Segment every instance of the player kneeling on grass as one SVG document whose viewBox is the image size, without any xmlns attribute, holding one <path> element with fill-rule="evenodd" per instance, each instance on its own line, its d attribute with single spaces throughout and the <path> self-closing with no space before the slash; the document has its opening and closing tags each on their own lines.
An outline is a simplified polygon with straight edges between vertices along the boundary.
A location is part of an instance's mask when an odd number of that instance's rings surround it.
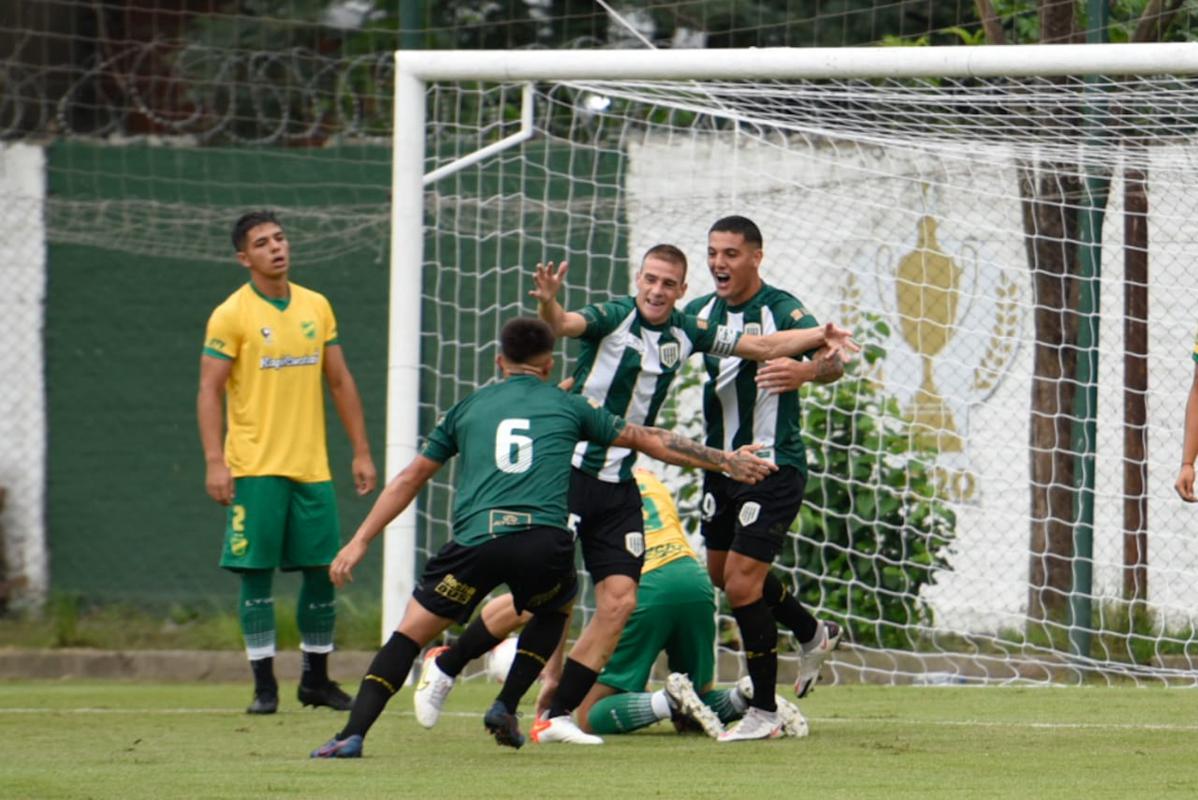
<svg viewBox="0 0 1198 800">
<path fill-rule="evenodd" d="M 428 563 L 395 633 L 378 652 L 363 679 L 345 727 L 311 755 L 317 758 L 360 757 L 364 736 L 405 680 L 420 649 L 454 622 L 467 620 L 479 601 L 502 582 L 510 588 L 516 609 L 534 615 L 519 638 L 517 655 L 499 696 L 484 716 L 484 724 L 500 744 L 519 748 L 524 741 L 514 714 L 519 701 L 537 677 L 561 637 L 567 618 L 566 609 L 576 592 L 573 538 L 567 529 L 566 499 L 573 451 L 579 440 L 633 448 L 674 464 L 724 472 L 750 483 L 776 469 L 744 448 L 732 453 L 712 449 L 662 430 L 633 425 L 582 398 L 545 383 L 553 366 L 554 335 L 542 321 L 520 318 L 504 325 L 497 362 L 506 380 L 475 392 L 449 410 L 433 431 L 424 450 L 388 484 L 350 542 L 338 554 L 330 567 L 330 578 L 337 587 L 352 579 L 352 570 L 364 557 L 370 542 L 415 499 L 420 490 L 452 455 L 461 454 L 453 517 L 453 538 Z"/>
<path fill-rule="evenodd" d="M 732 689 L 714 690 L 715 599 L 712 584 L 683 533 L 677 510 L 667 488 L 650 472 L 638 469 L 634 474 L 641 498 L 646 541 L 637 605 L 622 632 L 615 652 L 577 711 L 582 728 L 586 733 L 609 734 L 627 733 L 670 718 L 680 730 L 698 729 L 715 738 L 723 731 L 723 724 L 740 719 L 748 709 L 752 694 L 751 682 L 745 680 Z M 477 648 L 429 649 L 414 697 L 416 718 L 425 728 L 434 726 L 456 676 L 468 660 L 477 655 Z M 483 609 L 484 624 L 497 637 L 508 633 L 528 620 L 528 615 L 517 615 L 510 595 L 491 600 Z M 796 706 L 776 695 L 776 699 L 787 735 L 807 736 L 807 724 Z M 655 659 L 664 650 L 671 672 L 663 689 L 650 693 L 645 690 Z M 542 678 L 542 698 L 552 694 L 556 673 L 551 667 Z"/>
</svg>

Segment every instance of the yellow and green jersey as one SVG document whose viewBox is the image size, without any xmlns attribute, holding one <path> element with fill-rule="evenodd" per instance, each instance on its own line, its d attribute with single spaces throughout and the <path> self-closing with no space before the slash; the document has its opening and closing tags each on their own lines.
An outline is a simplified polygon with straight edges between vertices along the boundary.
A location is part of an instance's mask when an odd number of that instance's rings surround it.
<svg viewBox="0 0 1198 800">
<path fill-rule="evenodd" d="M 247 283 L 214 310 L 208 322 L 203 355 L 233 361 L 226 389 L 227 423 L 225 457 L 233 476 L 281 476 L 300 482 L 330 481 L 326 443 L 322 374 L 325 347 L 337 344 L 337 326 L 331 306 L 323 295 L 292 283 L 288 300 L 267 298 L 251 283 Z"/>
<path fill-rule="evenodd" d="M 670 491 L 654 474 L 637 468 L 633 473 L 641 494 L 645 533 L 645 549 L 642 576 L 669 563 L 685 557 L 698 559 L 683 531 L 678 513 Z"/>
</svg>

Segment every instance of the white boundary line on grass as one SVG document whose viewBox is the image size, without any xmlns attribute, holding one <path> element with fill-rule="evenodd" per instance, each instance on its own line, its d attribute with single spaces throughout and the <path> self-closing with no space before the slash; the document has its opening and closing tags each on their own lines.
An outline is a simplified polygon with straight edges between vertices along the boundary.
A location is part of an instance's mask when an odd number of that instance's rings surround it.
<svg viewBox="0 0 1198 800">
<path fill-rule="evenodd" d="M 977 720 L 925 720 L 890 717 L 829 718 L 807 717 L 809 723 L 850 725 L 855 724 L 872 724 L 941 727 L 979 727 L 1054 730 L 1112 730 L 1198 732 L 1198 724 L 1148 723 L 1084 723 Z M 13 707 L 0 709 L 0 715 L 50 715 L 57 714 L 104 715 L 108 714 L 131 715 L 196 715 L 207 714 L 247 716 L 241 709 L 219 708 L 136 709 L 126 708 L 105 708 L 91 707 L 54 709 Z M 442 717 L 481 718 L 483 714 L 472 712 L 442 712 Z M 310 710 L 295 709 L 275 712 L 286 715 L 312 714 Z M 415 715 L 410 711 L 391 711 L 386 715 L 409 717 Z"/>
</svg>

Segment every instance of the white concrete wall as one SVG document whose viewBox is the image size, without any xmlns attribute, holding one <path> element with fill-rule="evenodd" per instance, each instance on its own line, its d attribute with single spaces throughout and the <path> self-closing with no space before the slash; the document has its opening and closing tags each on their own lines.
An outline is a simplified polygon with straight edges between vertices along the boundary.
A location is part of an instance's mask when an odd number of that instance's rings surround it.
<svg viewBox="0 0 1198 800">
<path fill-rule="evenodd" d="M 948 401 L 964 445 L 962 452 L 941 454 L 944 468 L 976 477 L 976 495 L 955 505 L 959 520 L 951 565 L 926 592 L 940 627 L 985 632 L 1020 625 L 1026 604 L 1028 565 L 1028 414 L 1032 367 L 1032 289 L 1026 261 L 1015 169 L 1008 153 L 978 149 L 937 158 L 915 151 L 742 136 L 674 134 L 648 137 L 631 147 L 627 186 L 632 260 L 653 244 L 669 241 L 685 249 L 691 264 L 688 298 L 712 290 L 705 259 L 706 230 L 717 217 L 737 213 L 756 220 L 765 237 L 764 279 L 796 294 L 821 320 L 843 319 L 854 307 L 883 315 L 893 328 L 882 373 L 886 388 L 906 405 L 920 384 L 921 358 L 898 333 L 894 269 L 916 247 L 918 219 L 928 214 L 938 222 L 939 245 L 962 270 L 955 333 L 934 361 L 935 383 Z M 1189 359 L 1197 317 L 1198 271 L 1187 261 L 1198 237 L 1198 215 L 1191 213 L 1198 170 L 1183 175 L 1174 152 L 1154 181 L 1151 231 L 1150 600 L 1172 617 L 1198 607 L 1198 545 L 1186 533 L 1192 517 L 1171 491 L 1180 452 L 1181 413 L 1192 370 Z M 1117 182 L 1104 241 L 1095 568 L 1095 593 L 1118 598 L 1122 549 L 1122 228 L 1120 187 Z M 977 386 L 974 373 L 988 351 L 1000 353 L 1001 376 L 993 387 Z M 995 336 L 1001 314 L 1014 315 L 1016 330 L 1010 341 Z M 1000 288 L 1010 300 L 1000 303 Z"/>
</svg>

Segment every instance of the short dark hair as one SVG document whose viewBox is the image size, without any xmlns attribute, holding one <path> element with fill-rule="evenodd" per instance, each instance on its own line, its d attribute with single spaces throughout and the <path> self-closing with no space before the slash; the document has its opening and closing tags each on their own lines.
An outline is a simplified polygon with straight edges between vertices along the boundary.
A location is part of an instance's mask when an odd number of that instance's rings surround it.
<svg viewBox="0 0 1198 800">
<path fill-rule="evenodd" d="M 755 245 L 759 248 L 763 248 L 763 239 L 760 229 L 752 220 L 742 216 L 734 215 L 721 218 L 714 223 L 709 230 L 709 235 L 714 232 L 725 232 L 739 234 L 743 237 L 744 241 Z"/>
<path fill-rule="evenodd" d="M 687 259 L 684 253 L 677 247 L 671 244 L 665 243 L 661 243 L 649 248 L 646 252 L 642 260 L 642 264 L 651 257 L 679 266 L 683 269 L 683 278 L 685 279 L 688 267 Z"/>
<path fill-rule="evenodd" d="M 257 210 L 243 214 L 234 224 L 231 237 L 235 251 L 240 252 L 244 250 L 247 236 L 251 230 L 259 225 L 270 223 L 282 226 L 273 212 L 268 210 Z"/>
<path fill-rule="evenodd" d="M 537 318 L 519 317 L 506 322 L 501 331 L 500 344 L 502 353 L 509 361 L 519 364 L 527 364 L 537 357 L 551 352 L 554 346 L 555 338 L 551 328 L 543 321 Z"/>
</svg>

